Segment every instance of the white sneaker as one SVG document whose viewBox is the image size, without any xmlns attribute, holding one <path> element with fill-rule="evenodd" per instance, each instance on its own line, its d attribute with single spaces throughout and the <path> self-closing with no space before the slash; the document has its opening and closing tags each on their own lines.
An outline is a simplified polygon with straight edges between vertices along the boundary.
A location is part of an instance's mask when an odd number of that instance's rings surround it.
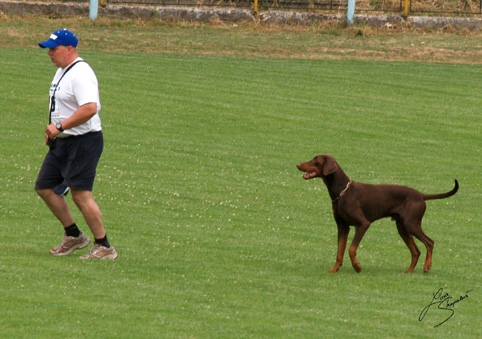
<svg viewBox="0 0 482 339">
<path fill-rule="evenodd" d="M 81 259 L 105 259 L 112 260 L 117 259 L 118 255 L 114 247 L 112 245 L 108 248 L 99 244 L 95 243 L 93 248 L 86 254 L 79 257 Z"/>
<path fill-rule="evenodd" d="M 50 254 L 57 256 L 63 256 L 68 255 L 77 249 L 81 249 L 89 245 L 90 240 L 82 231 L 78 237 L 72 237 L 65 235 L 64 236 L 60 244 L 50 250 Z"/>
</svg>

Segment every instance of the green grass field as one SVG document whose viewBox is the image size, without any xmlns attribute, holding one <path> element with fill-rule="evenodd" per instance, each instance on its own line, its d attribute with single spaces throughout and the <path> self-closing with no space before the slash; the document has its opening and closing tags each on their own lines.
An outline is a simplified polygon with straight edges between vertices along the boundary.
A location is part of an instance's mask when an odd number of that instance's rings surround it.
<svg viewBox="0 0 482 339">
<path fill-rule="evenodd" d="M 34 47 L 0 48 L 1 151 L 0 232 L 0 336 L 9 338 L 481 338 L 481 280 L 480 169 L 482 120 L 481 67 L 476 65 L 248 57 L 122 52 L 80 51 L 99 76 L 106 147 L 99 168 L 94 193 L 103 212 L 108 233 L 120 256 L 115 262 L 81 262 L 77 257 L 86 249 L 66 258 L 52 257 L 47 251 L 61 240 L 62 230 L 32 188 L 45 151 L 43 132 L 47 118 L 48 86 L 55 70 L 44 51 Z M 357 275 L 347 259 L 337 275 L 326 274 L 335 261 L 336 229 L 327 192 L 321 180 L 304 181 L 294 165 L 319 153 L 331 153 L 354 181 L 406 184 L 429 194 L 451 190 L 455 177 L 462 185 L 458 194 L 449 199 L 429 202 L 423 229 L 435 240 L 434 265 L 429 274 L 423 274 L 423 256 L 413 275 L 400 273 L 409 267 L 410 255 L 390 219 L 375 222 L 361 243 L 358 256 L 364 270 Z M 455 299 L 469 291 L 469 297 L 454 305 L 454 316 L 439 327 L 433 328 L 447 317 L 448 311 L 432 308 L 421 322 L 418 317 L 440 287 Z M 88 231 L 79 213 L 74 208 L 79 226 Z"/>
</svg>

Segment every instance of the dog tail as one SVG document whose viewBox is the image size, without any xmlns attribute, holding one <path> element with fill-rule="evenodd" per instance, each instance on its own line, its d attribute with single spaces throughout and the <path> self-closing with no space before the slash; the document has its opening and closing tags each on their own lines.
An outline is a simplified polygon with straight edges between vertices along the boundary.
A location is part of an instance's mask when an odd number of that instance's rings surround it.
<svg viewBox="0 0 482 339">
<path fill-rule="evenodd" d="M 424 194 L 423 196 L 424 200 L 442 199 L 445 198 L 449 197 L 453 195 L 458 191 L 459 187 L 458 181 L 456 179 L 454 188 L 450 191 L 445 193 L 437 194 Z"/>
</svg>

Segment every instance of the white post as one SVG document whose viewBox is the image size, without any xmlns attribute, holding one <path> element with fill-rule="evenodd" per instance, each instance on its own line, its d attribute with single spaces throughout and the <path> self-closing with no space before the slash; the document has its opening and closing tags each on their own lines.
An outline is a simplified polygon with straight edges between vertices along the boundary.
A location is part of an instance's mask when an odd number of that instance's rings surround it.
<svg viewBox="0 0 482 339">
<path fill-rule="evenodd" d="M 347 20 L 349 24 L 353 24 L 354 18 L 355 6 L 356 0 L 348 0 L 347 18 Z"/>
<path fill-rule="evenodd" d="M 95 20 L 97 18 L 98 14 L 98 4 L 99 4 L 98 0 L 90 0 L 90 12 L 89 16 L 91 20 Z"/>
</svg>

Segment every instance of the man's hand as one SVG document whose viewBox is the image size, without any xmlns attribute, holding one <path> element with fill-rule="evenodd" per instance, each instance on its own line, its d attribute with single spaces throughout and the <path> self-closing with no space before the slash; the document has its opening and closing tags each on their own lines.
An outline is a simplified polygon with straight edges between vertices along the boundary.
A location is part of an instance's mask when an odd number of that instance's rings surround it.
<svg viewBox="0 0 482 339">
<path fill-rule="evenodd" d="M 57 129 L 56 124 L 50 124 L 49 126 L 48 124 L 45 131 L 47 140 L 46 141 L 48 145 L 49 140 L 53 140 L 55 137 L 61 133 L 61 131 Z"/>
</svg>

